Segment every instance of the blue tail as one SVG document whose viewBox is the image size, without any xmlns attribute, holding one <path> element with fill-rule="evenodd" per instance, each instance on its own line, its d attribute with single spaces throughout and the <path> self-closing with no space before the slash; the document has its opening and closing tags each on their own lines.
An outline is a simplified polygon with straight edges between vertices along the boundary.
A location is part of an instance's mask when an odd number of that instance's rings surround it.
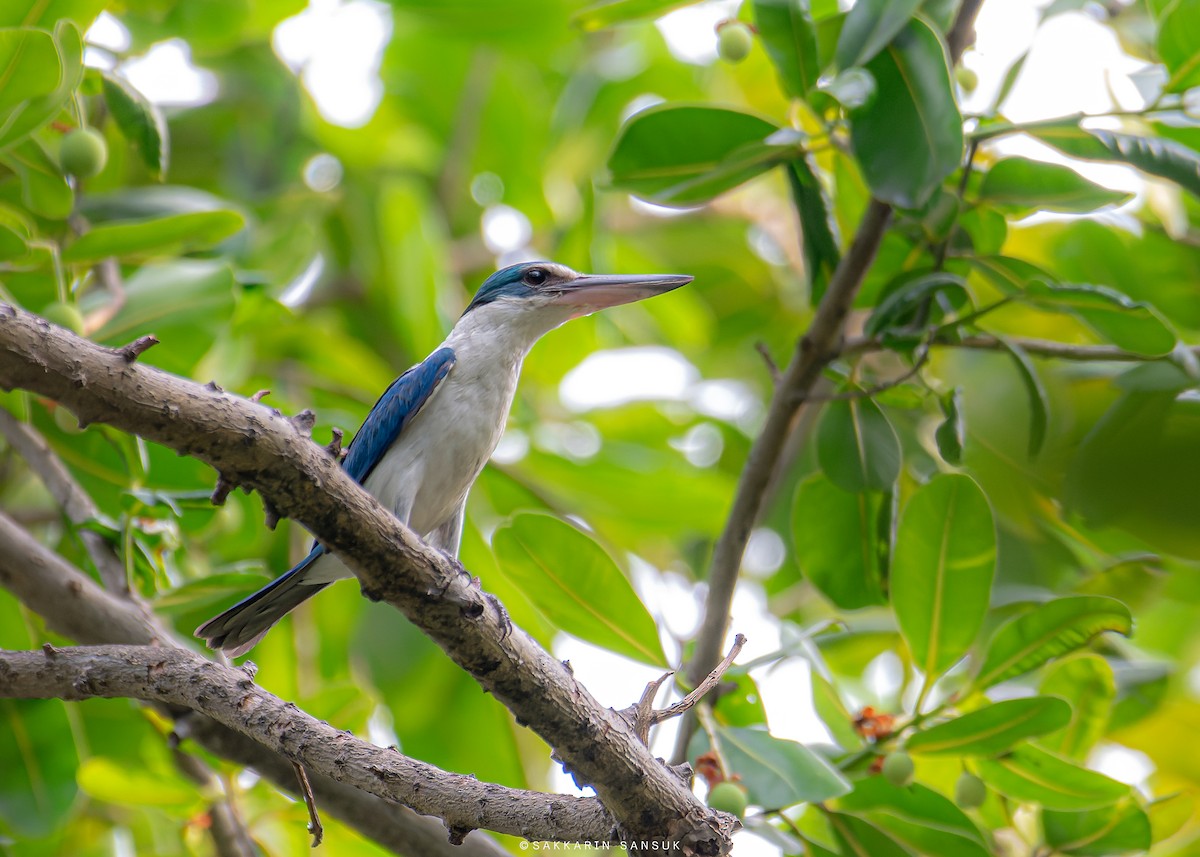
<svg viewBox="0 0 1200 857">
<path fill-rule="evenodd" d="M 263 588 L 197 628 L 194 635 L 205 640 L 209 648 L 222 650 L 230 657 L 240 656 L 256 645 L 271 627 L 288 613 L 310 597 L 321 591 L 328 583 L 304 583 L 305 573 L 326 551 L 319 545 L 315 545 L 308 556 L 293 568 Z"/>
</svg>

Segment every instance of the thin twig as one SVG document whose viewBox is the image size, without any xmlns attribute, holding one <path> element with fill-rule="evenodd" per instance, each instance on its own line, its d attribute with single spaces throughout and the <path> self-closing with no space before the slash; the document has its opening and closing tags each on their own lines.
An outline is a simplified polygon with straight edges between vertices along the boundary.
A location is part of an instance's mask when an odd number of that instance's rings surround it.
<svg viewBox="0 0 1200 857">
<path fill-rule="evenodd" d="M 159 344 L 159 340 L 152 334 L 148 334 L 137 339 L 120 348 L 115 350 L 122 358 L 127 363 L 133 363 L 146 351 L 155 345 Z"/>
<path fill-rule="evenodd" d="M 308 828 L 313 838 L 312 845 L 313 849 L 320 845 L 323 839 L 323 827 L 320 820 L 312 790 L 307 773 L 303 765 L 293 761 L 293 766 L 297 776 L 303 798 L 309 813 L 310 821 Z"/>
<path fill-rule="evenodd" d="M 780 380 L 781 372 L 778 366 L 765 343 L 761 341 L 756 341 L 754 347 L 763 359 L 765 363 L 773 384 L 777 386 Z"/>
<path fill-rule="evenodd" d="M 929 355 L 929 345 L 927 344 L 919 350 L 917 359 L 911 368 L 898 377 L 867 388 L 863 388 L 836 394 L 820 395 L 810 395 L 805 398 L 806 403 L 841 401 L 853 400 L 871 397 L 899 386 L 917 375 L 927 362 Z"/>
<path fill-rule="evenodd" d="M 745 636 L 739 633 L 735 635 L 734 643 L 726 656 L 695 689 L 682 699 L 667 708 L 654 712 L 651 725 L 655 725 L 673 717 L 679 716 L 690 710 L 715 687 L 741 651 L 747 640 Z"/>
</svg>

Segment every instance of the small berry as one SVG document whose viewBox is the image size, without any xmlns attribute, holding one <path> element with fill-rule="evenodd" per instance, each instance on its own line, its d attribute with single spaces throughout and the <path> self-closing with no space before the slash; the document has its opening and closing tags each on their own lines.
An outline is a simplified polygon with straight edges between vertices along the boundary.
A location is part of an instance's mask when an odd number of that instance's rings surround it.
<svg viewBox="0 0 1200 857">
<path fill-rule="evenodd" d="M 69 133 L 62 139 L 59 157 L 60 164 L 63 172 L 81 178 L 89 178 L 98 174 L 105 166 L 107 159 L 107 147 L 104 137 L 98 132 L 92 129 L 77 129 Z"/>
<path fill-rule="evenodd" d="M 726 812 L 735 815 L 740 819 L 744 816 L 748 803 L 748 794 L 745 788 L 733 782 L 725 781 L 712 786 L 708 794 L 707 804 L 710 808 Z"/>
<path fill-rule="evenodd" d="M 41 316 L 50 322 L 66 329 L 78 335 L 83 335 L 85 324 L 83 315 L 74 304 L 58 301 L 48 305 L 41 310 Z"/>
<path fill-rule="evenodd" d="M 911 757 L 903 751 L 896 751 L 887 755 L 883 761 L 882 772 L 885 778 L 895 786 L 902 787 L 909 785 L 913 779 L 915 767 Z"/>
<path fill-rule="evenodd" d="M 957 781 L 955 789 L 955 800 L 958 806 L 963 809 L 973 809 L 982 805 L 987 795 L 987 786 L 977 775 L 964 771 Z"/>
<path fill-rule="evenodd" d="M 978 74 L 970 68 L 960 66 L 955 69 L 955 76 L 957 82 L 964 92 L 971 93 L 977 88 L 979 81 Z"/>
<path fill-rule="evenodd" d="M 753 44 L 753 36 L 749 27 L 742 23 L 736 21 L 727 23 L 718 29 L 718 44 L 717 48 L 719 57 L 728 63 L 741 63 L 749 54 Z"/>
</svg>

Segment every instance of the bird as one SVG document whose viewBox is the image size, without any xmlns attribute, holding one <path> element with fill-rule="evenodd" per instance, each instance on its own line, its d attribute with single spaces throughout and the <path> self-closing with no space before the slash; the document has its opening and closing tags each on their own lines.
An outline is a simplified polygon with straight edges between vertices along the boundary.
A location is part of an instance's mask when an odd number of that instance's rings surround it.
<svg viewBox="0 0 1200 857">
<path fill-rule="evenodd" d="M 545 334 L 574 318 L 669 292 L 692 281 L 692 276 L 676 274 L 628 275 L 581 274 L 559 263 L 537 261 L 508 266 L 487 277 L 443 342 L 428 357 L 399 376 L 375 403 L 347 450 L 341 467 L 404 523 L 433 546 L 457 559 L 468 493 L 501 439 L 517 385 L 522 363 L 534 344 Z M 309 553 L 295 566 L 258 591 L 198 627 L 194 635 L 232 658 L 247 653 L 286 614 L 336 580 L 354 576 L 335 554 L 315 540 Z"/>
</svg>

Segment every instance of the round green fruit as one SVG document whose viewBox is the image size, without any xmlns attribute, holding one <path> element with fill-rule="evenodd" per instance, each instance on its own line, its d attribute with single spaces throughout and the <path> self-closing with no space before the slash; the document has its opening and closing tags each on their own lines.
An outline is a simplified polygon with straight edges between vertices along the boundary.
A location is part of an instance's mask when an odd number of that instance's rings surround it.
<svg viewBox="0 0 1200 857">
<path fill-rule="evenodd" d="M 909 785 L 913 780 L 915 766 L 910 756 L 902 751 L 895 751 L 886 756 L 883 762 L 882 771 L 885 778 L 895 786 L 902 787 Z"/>
<path fill-rule="evenodd" d="M 958 83 L 964 92 L 969 93 L 973 92 L 977 88 L 979 81 L 978 74 L 970 68 L 960 66 L 955 69 L 955 76 Z"/>
<path fill-rule="evenodd" d="M 54 324 L 67 329 L 78 335 L 82 335 L 85 327 L 84 317 L 78 308 L 73 304 L 62 302 L 53 302 L 41 310 L 42 317 Z"/>
<path fill-rule="evenodd" d="M 753 44 L 753 36 L 748 26 L 739 22 L 730 22 L 718 28 L 718 44 L 717 48 L 719 57 L 728 63 L 740 63 L 748 56 Z"/>
<path fill-rule="evenodd" d="M 963 809 L 974 809 L 983 804 L 987 795 L 987 786 L 978 776 L 964 771 L 957 781 L 955 789 L 955 800 L 958 806 Z"/>
<path fill-rule="evenodd" d="M 107 147 L 104 137 L 98 132 L 92 129 L 77 129 L 69 133 L 62 139 L 59 157 L 60 165 L 63 172 L 81 178 L 89 178 L 98 174 L 104 167 L 107 160 Z"/>
<path fill-rule="evenodd" d="M 744 816 L 748 803 L 748 794 L 745 788 L 735 783 L 727 781 L 715 784 L 709 791 L 707 802 L 710 808 L 735 815 L 740 818 Z"/>
</svg>

